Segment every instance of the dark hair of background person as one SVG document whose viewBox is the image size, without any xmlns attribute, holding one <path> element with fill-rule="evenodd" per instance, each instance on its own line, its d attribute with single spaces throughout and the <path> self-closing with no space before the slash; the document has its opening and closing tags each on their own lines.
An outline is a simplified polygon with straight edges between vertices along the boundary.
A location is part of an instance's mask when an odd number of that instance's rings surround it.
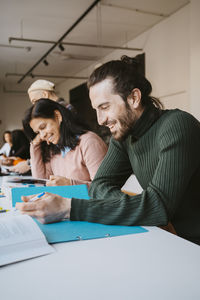
<svg viewBox="0 0 200 300">
<path fill-rule="evenodd" d="M 11 131 L 7 131 L 9 130 L 5 131 L 4 130 L 3 137 L 3 142 L 6 143 L 5 136 L 5 134 L 10 134 L 11 136 Z"/>
<path fill-rule="evenodd" d="M 60 138 L 57 145 L 52 144 L 48 145 L 45 140 L 41 144 L 41 149 L 43 162 L 49 161 L 52 156 L 61 152 L 65 147 L 69 147 L 73 150 L 79 143 L 79 136 L 87 132 L 88 130 L 86 126 L 76 118 L 76 115 L 65 107 L 58 103 L 49 99 L 42 99 L 38 100 L 38 101 L 26 111 L 25 116 L 23 120 L 23 124 L 24 130 L 27 136 L 30 141 L 34 139 L 36 135 L 30 126 L 30 121 L 36 118 L 55 119 L 55 115 L 54 113 L 56 110 L 59 111 L 62 117 L 62 121 L 60 125 Z"/>
<path fill-rule="evenodd" d="M 27 159 L 30 158 L 30 146 L 29 141 L 26 136 L 23 130 L 17 129 L 11 132 L 12 147 L 11 148 L 9 156 L 14 156 L 19 157 L 23 159 Z"/>
<path fill-rule="evenodd" d="M 162 109 L 163 105 L 160 100 L 151 96 L 150 95 L 152 91 L 152 87 L 150 82 L 139 72 L 139 64 L 137 59 L 129 57 L 125 55 L 121 57 L 121 60 L 113 60 L 106 63 L 94 70 L 90 76 L 87 83 L 88 87 L 89 88 L 98 83 L 110 77 L 113 81 L 113 93 L 120 95 L 125 102 L 127 102 L 127 98 L 131 93 L 134 88 L 138 88 L 141 92 L 141 103 L 143 107 L 147 106 L 150 104 L 154 104 L 157 108 Z"/>
</svg>

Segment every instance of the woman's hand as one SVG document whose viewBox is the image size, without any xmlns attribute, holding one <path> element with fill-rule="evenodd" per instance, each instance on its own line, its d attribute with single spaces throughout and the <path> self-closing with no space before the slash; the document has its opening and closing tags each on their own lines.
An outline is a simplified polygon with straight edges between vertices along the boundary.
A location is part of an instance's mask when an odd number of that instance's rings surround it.
<svg viewBox="0 0 200 300">
<path fill-rule="evenodd" d="M 2 160 L 1 164 L 5 166 L 12 166 L 13 164 L 14 159 L 10 158 L 6 158 Z"/>
<path fill-rule="evenodd" d="M 49 181 L 47 181 L 46 185 L 49 186 L 58 186 L 71 185 L 71 183 L 70 179 L 66 178 L 67 177 L 60 176 L 50 175 Z"/>
<path fill-rule="evenodd" d="M 32 144 L 34 145 L 38 145 L 43 141 L 38 133 L 35 138 L 32 140 Z"/>
<path fill-rule="evenodd" d="M 27 160 L 25 161 L 20 162 L 15 166 L 13 167 L 12 171 L 18 173 L 22 174 L 28 172 L 31 168 L 28 164 Z"/>
</svg>

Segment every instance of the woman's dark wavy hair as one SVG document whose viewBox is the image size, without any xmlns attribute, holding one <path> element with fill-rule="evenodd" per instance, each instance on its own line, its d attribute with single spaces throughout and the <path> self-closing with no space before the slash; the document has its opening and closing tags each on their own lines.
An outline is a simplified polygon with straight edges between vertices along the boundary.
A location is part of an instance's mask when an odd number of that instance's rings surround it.
<svg viewBox="0 0 200 300">
<path fill-rule="evenodd" d="M 113 81 L 113 92 L 121 96 L 124 101 L 127 102 L 127 98 L 131 93 L 134 88 L 138 88 L 141 92 L 141 103 L 143 107 L 153 103 L 157 108 L 162 109 L 163 105 L 160 100 L 151 96 L 150 95 L 152 91 L 152 87 L 150 82 L 138 71 L 139 66 L 137 65 L 139 64 L 136 58 L 132 58 L 125 55 L 121 57 L 121 60 L 113 60 L 106 63 L 94 70 L 90 76 L 87 84 L 89 88 L 98 83 L 106 79 L 107 78 L 111 78 Z"/>
<path fill-rule="evenodd" d="M 56 102 L 49 99 L 43 99 L 43 98 L 38 101 L 26 111 L 25 116 L 23 120 L 23 124 L 24 130 L 27 136 L 30 141 L 34 139 L 36 135 L 30 126 L 30 121 L 36 118 L 55 119 L 55 110 L 59 111 L 62 117 L 62 121 L 60 125 L 60 138 L 57 145 L 52 144 L 48 145 L 44 140 L 41 144 L 42 159 L 45 162 L 49 161 L 52 156 L 61 152 L 65 147 L 69 147 L 73 150 L 79 144 L 79 140 L 78 136 L 79 136 L 87 132 L 87 128 L 83 124 L 79 122 L 75 115 L 69 110 L 62 105 Z"/>
<path fill-rule="evenodd" d="M 27 154 L 18 155 L 21 156 L 19 157 L 26 159 L 24 158 L 30 157 L 29 150 L 30 146 L 29 141 L 24 131 L 20 129 L 16 129 L 11 132 L 12 147 L 11 148 L 10 155 L 15 155 L 22 147 L 24 150 L 26 149 Z"/>
</svg>

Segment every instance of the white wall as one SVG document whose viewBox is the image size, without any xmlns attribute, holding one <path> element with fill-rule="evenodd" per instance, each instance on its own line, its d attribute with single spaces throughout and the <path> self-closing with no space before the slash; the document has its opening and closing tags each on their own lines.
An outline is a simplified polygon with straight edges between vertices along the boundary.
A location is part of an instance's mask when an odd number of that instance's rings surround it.
<svg viewBox="0 0 200 300">
<path fill-rule="evenodd" d="M 177 107 L 189 111 L 190 107 L 188 94 L 189 80 L 189 6 L 187 6 L 154 27 L 146 34 L 145 49 L 146 55 L 147 77 L 151 81 L 153 88 L 153 95 L 159 97 L 164 104 L 166 108 L 173 108 Z"/>
<path fill-rule="evenodd" d="M 193 0 L 191 1 L 190 10 L 190 93 L 191 109 L 191 113 L 195 116 L 200 120 L 200 1 L 198 0 Z"/>
<path fill-rule="evenodd" d="M 1 94 L 0 95 L 0 107 L 1 105 L 0 114 L 0 118 L 1 122 L 0 129 L 0 146 L 2 143 L 2 136 L 4 131 L 7 130 L 21 129 L 22 127 L 22 121 L 24 114 L 25 110 L 31 105 L 29 100 L 28 95 L 22 94 L 15 94 L 3 93 Z"/>
</svg>

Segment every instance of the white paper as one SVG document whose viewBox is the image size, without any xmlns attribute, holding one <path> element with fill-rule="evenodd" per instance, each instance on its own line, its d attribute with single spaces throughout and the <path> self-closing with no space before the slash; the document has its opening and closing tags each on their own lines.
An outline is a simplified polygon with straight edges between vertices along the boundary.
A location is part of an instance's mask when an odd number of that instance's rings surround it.
<svg viewBox="0 0 200 300">
<path fill-rule="evenodd" d="M 26 215 L 19 215 L 17 216 L 6 216 L 0 219 L 0 265 L 4 265 L 10 263 L 42 255 L 51 253 L 55 251 L 53 247 L 48 244 L 44 235 L 39 228 L 32 218 Z"/>
</svg>

